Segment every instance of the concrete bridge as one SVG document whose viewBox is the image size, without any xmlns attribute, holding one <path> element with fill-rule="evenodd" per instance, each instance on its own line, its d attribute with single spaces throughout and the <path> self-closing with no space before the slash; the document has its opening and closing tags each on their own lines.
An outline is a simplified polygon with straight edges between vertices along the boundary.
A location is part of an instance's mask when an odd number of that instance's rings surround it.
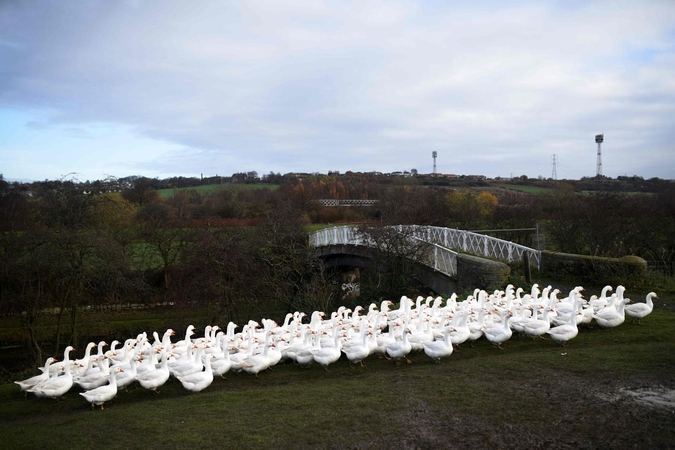
<svg viewBox="0 0 675 450">
<path fill-rule="evenodd" d="M 441 295 L 477 287 L 488 288 L 494 286 L 502 286 L 511 271 L 507 263 L 523 260 L 524 256 L 539 270 L 541 263 L 541 253 L 537 250 L 507 241 L 467 231 L 438 227 L 410 225 L 391 227 L 392 230 L 406 237 L 412 246 L 421 245 L 423 250 L 417 253 L 415 262 L 426 268 L 417 279 Z M 316 248 L 319 255 L 327 261 L 329 266 L 366 267 L 372 258 L 372 253 L 378 246 L 376 242 L 366 234 L 361 233 L 357 226 L 341 226 L 320 230 L 310 235 L 310 243 Z"/>
</svg>

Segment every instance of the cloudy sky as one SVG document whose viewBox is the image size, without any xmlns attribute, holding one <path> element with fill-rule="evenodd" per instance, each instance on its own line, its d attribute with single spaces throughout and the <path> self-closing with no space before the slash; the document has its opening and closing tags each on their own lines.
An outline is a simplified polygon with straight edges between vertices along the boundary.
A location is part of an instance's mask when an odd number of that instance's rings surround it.
<svg viewBox="0 0 675 450">
<path fill-rule="evenodd" d="M 432 172 L 432 151 L 438 151 L 437 172 L 494 176 L 552 176 L 554 154 L 558 179 L 596 175 L 596 134 L 606 134 L 602 150 L 603 175 L 675 178 L 675 1 L 449 1 L 284 1 L 135 1 L 1 0 L 0 5 L 0 172 L 8 179 L 30 180 L 57 179 L 73 171 L 81 181 L 141 174 L 149 177 L 230 175 L 241 171 L 273 172 L 392 171 L 416 169 L 421 173 Z"/>
</svg>

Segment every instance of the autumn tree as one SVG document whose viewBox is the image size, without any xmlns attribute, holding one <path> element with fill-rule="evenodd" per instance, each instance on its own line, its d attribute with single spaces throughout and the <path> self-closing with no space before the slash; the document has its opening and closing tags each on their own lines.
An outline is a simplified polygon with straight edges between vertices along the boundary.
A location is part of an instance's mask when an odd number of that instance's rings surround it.
<svg viewBox="0 0 675 450">
<path fill-rule="evenodd" d="M 478 193 L 467 190 L 453 190 L 444 195 L 449 209 L 451 221 L 455 224 L 457 228 L 468 229 L 479 227 L 491 221 L 495 210 L 498 205 L 498 199 L 492 194 L 486 191 Z"/>
</svg>

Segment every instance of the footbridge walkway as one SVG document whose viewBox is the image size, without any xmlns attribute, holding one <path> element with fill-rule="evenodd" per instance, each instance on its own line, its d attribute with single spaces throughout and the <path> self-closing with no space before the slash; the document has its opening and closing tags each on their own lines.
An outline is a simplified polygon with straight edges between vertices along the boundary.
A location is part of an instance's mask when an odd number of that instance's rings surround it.
<svg viewBox="0 0 675 450">
<path fill-rule="evenodd" d="M 541 268 L 541 252 L 531 248 L 489 236 L 468 231 L 441 227 L 409 225 L 403 225 L 394 227 L 414 241 L 425 243 L 429 245 L 429 250 L 419 262 L 428 267 L 445 275 L 452 277 L 457 276 L 457 259 L 460 251 L 478 256 L 495 259 L 509 263 L 518 260 L 522 260 L 524 253 L 529 257 L 529 261 L 539 269 Z M 310 235 L 310 244 L 316 248 L 329 246 L 348 245 L 370 247 L 376 246 L 368 236 L 360 231 L 358 226 L 337 226 L 316 231 Z"/>
</svg>

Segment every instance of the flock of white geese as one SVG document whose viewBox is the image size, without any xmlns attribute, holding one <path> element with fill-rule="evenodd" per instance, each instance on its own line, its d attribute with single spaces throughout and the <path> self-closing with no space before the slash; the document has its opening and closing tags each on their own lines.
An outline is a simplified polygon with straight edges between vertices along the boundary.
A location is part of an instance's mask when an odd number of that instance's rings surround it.
<svg viewBox="0 0 675 450">
<path fill-rule="evenodd" d="M 82 359 L 70 359 L 71 347 L 66 347 L 62 362 L 48 357 L 41 374 L 17 383 L 26 394 L 58 399 L 77 384 L 83 391 L 79 393 L 94 407 L 112 399 L 118 391 L 135 382 L 154 393 L 173 375 L 187 390 L 198 392 L 209 386 L 217 376 L 222 376 L 229 371 L 244 371 L 254 375 L 288 359 L 304 368 L 315 362 L 326 369 L 344 354 L 350 364 L 360 364 L 373 353 L 400 363 L 411 352 L 422 351 L 436 362 L 451 355 L 455 346 L 484 337 L 499 349 L 515 332 L 534 338 L 548 337 L 563 345 L 578 335 L 578 326 L 595 320 L 600 327 L 616 327 L 624 322 L 626 316 L 638 321 L 652 312 L 655 293 L 649 293 L 644 303 L 627 304 L 630 300 L 624 297 L 625 287 L 619 286 L 611 296 L 612 286 L 606 286 L 599 295 L 584 299 L 581 286 L 572 289 L 566 297 L 559 299 L 560 291 L 549 286 L 541 290 L 535 283 L 528 295 L 512 285 L 491 294 L 478 289 L 463 301 L 458 301 L 455 294 L 448 298 L 419 297 L 414 301 L 404 295 L 395 310 L 391 301 L 383 301 L 379 308 L 374 303 L 366 310 L 359 305 L 352 310 L 342 307 L 328 317 L 321 311 L 312 312 L 308 323 L 304 323 L 305 312 L 288 313 L 282 326 L 272 320 L 250 321 L 237 332 L 238 325 L 230 322 L 224 330 L 217 326 L 206 326 L 203 337 L 195 338 L 194 327 L 190 324 L 183 339 L 172 343 L 173 330 L 169 329 L 161 336 L 154 331 L 152 342 L 145 332 L 127 340 L 118 349 L 119 341 L 113 341 L 105 352 L 106 342 L 89 343 Z"/>
</svg>

